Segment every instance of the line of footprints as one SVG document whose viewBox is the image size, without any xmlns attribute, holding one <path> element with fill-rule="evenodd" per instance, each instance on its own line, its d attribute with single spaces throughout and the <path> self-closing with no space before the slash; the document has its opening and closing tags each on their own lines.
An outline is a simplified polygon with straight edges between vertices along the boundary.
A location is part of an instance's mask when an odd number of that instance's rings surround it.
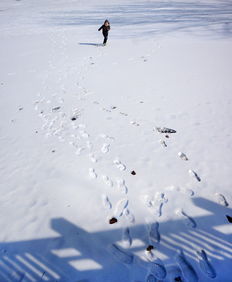
<svg viewBox="0 0 232 282">
<path fill-rule="evenodd" d="M 98 160 L 95 153 L 92 153 L 93 145 L 90 141 L 90 136 L 86 130 L 85 124 L 77 124 L 76 122 L 81 115 L 81 111 L 74 109 L 69 116 L 61 110 L 62 106 L 63 100 L 58 97 L 54 96 L 53 99 L 62 105 L 48 109 L 52 101 L 43 99 L 35 102 L 35 110 L 39 111 L 39 116 L 43 119 L 44 123 L 42 129 L 46 131 L 46 136 L 57 136 L 61 142 L 67 141 L 74 148 L 77 155 L 80 155 L 82 151 L 89 150 L 88 157 L 92 163 L 96 163 Z M 159 244 L 161 237 L 159 231 L 159 223 L 157 221 L 148 225 L 148 232 L 149 244 L 145 250 L 146 264 L 146 268 L 149 264 L 146 281 L 156 281 L 156 279 L 164 279 L 167 275 L 167 271 L 162 261 L 154 255 L 154 245 Z M 126 197 L 128 189 L 124 179 L 117 179 L 115 182 L 106 175 L 101 176 L 103 184 L 111 187 L 116 184 L 119 193 L 125 196 L 117 202 L 114 209 L 113 215 L 109 220 L 109 224 L 115 224 L 123 215 L 129 223 L 135 223 L 135 218 L 129 209 L 129 201 Z M 174 268 L 168 272 L 169 276 L 180 280 L 170 280 L 173 281 L 198 281 L 197 274 L 185 257 L 181 250 L 176 256 L 176 262 L 179 267 Z M 121 262 L 127 264 L 131 264 L 135 259 L 134 255 L 127 250 L 132 246 L 133 242 L 129 227 L 122 229 L 122 238 L 124 249 L 113 243 L 109 248 L 110 252 Z M 148 208 L 155 217 L 162 217 L 162 207 L 169 200 L 165 197 L 165 193 L 159 193 L 157 192 L 153 198 L 148 195 L 144 195 L 144 202 Z M 210 278 L 216 277 L 216 272 L 208 260 L 206 252 L 203 250 L 197 252 L 197 256 L 201 270 Z M 110 147 L 114 138 L 101 133 L 100 137 L 108 142 L 103 143 L 100 150 L 102 154 L 106 154 L 110 151 Z M 186 225 L 192 228 L 196 228 L 196 222 L 181 209 L 175 213 L 186 220 Z M 109 211 L 113 209 L 113 206 L 107 194 L 102 194 L 102 203 L 104 208 Z M 121 171 L 126 171 L 126 165 L 116 158 L 111 162 Z M 217 202 L 224 206 L 229 206 L 226 199 L 222 194 L 216 193 Z M 167 128 L 155 128 L 159 133 L 164 134 L 168 139 L 167 134 L 175 133 L 175 131 Z M 95 179 L 99 176 L 92 166 L 89 170 L 89 177 Z M 194 177 L 197 181 L 202 181 L 195 171 L 189 169 L 189 174 Z M 184 153 L 180 152 L 178 155 L 182 160 L 187 161 L 188 159 Z M 168 190 L 177 190 L 180 188 L 173 186 L 165 188 Z M 131 175 L 136 175 L 136 171 L 131 171 Z M 191 197 L 194 191 L 188 191 Z"/>
<path fill-rule="evenodd" d="M 107 154 L 110 150 L 114 138 L 103 134 L 99 136 L 103 141 L 101 148 L 98 152 L 94 152 L 91 140 L 90 135 L 86 130 L 86 125 L 77 123 L 82 114 L 82 109 L 73 109 L 70 113 L 66 113 L 63 108 L 64 99 L 54 94 L 51 99 L 47 100 L 39 94 L 38 99 L 34 105 L 35 109 L 39 114 L 43 121 L 42 129 L 46 132 L 45 136 L 56 136 L 60 142 L 67 142 L 74 150 L 77 155 L 87 152 L 87 156 L 92 163 L 98 163 L 98 154 Z M 148 270 L 146 281 L 151 282 L 164 279 L 168 275 L 171 281 L 198 281 L 198 277 L 194 269 L 185 257 L 183 251 L 179 251 L 175 258 L 177 265 L 167 271 L 162 261 L 154 255 L 154 245 L 159 244 L 161 237 L 159 230 L 159 222 L 157 221 L 151 224 L 147 224 L 147 233 L 149 240 L 149 244 L 145 251 L 145 263 L 144 267 Z M 110 224 L 116 224 L 123 216 L 129 224 L 135 223 L 135 218 L 129 207 L 129 201 L 127 197 L 128 189 L 124 179 L 117 179 L 113 181 L 106 175 L 101 175 L 102 182 L 107 186 L 111 187 L 116 185 L 118 192 L 124 196 L 113 206 L 108 195 L 104 193 L 101 197 L 102 205 L 111 215 L 108 222 Z M 130 232 L 130 227 L 122 228 L 122 239 L 124 248 L 120 247 L 114 243 L 109 246 L 109 251 L 121 262 L 127 264 L 132 264 L 135 260 L 135 256 L 127 250 L 133 245 L 133 239 Z M 162 217 L 162 208 L 168 201 L 164 193 L 157 192 L 155 196 L 145 195 L 143 201 L 155 218 Z M 206 252 L 203 250 L 196 252 L 200 268 L 205 275 L 211 278 L 216 278 L 216 272 L 208 260 Z M 177 132 L 173 129 L 162 127 L 156 127 L 154 130 L 165 137 L 158 140 L 163 147 L 167 147 L 166 139 L 170 138 L 170 135 Z M 177 209 L 176 214 L 185 220 L 187 227 L 196 228 L 196 222 L 182 209 Z M 128 167 L 120 160 L 116 158 L 112 160 L 112 164 L 121 171 L 125 171 Z M 165 189 L 169 191 L 180 191 L 191 196 L 195 193 L 191 189 L 183 190 L 174 186 L 170 186 Z M 217 192 L 215 196 L 218 203 L 224 206 L 229 206 L 225 196 Z M 97 179 L 99 177 L 94 167 L 90 167 L 88 172 L 90 179 Z M 93 103 L 99 106 L 101 110 L 108 112 L 118 109 L 114 105 L 109 108 L 101 107 L 99 102 L 95 101 Z M 199 182 L 202 180 L 194 170 L 190 169 L 188 174 Z M 178 155 L 181 160 L 188 161 L 187 155 L 180 151 Z M 130 125 L 141 126 L 138 122 L 134 121 L 130 121 Z M 128 114 L 118 111 L 121 116 L 128 117 Z M 131 171 L 131 175 L 136 175 L 136 171 Z M 110 211 L 113 209 L 113 217 Z M 85 88 L 85 93 L 89 92 Z M 143 264 L 142 259 L 139 263 Z M 53 154 L 56 151 L 52 150 Z"/>
</svg>

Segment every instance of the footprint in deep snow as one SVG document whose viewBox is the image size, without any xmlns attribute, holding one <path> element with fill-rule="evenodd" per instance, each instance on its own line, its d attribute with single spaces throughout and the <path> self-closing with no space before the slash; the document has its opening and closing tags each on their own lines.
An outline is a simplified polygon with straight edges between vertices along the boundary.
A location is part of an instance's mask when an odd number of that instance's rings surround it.
<svg viewBox="0 0 232 282">
<path fill-rule="evenodd" d="M 127 207 L 125 210 L 124 208 L 123 215 L 129 223 L 134 223 L 135 221 L 135 217 Z"/>
<path fill-rule="evenodd" d="M 165 278 L 167 274 L 166 270 L 164 266 L 160 261 L 161 260 L 156 260 L 152 262 L 150 262 L 150 273 L 155 276 L 155 278 L 159 279 L 161 280 Z"/>
<path fill-rule="evenodd" d="M 89 176 L 94 179 L 98 178 L 97 177 L 97 175 L 94 169 L 93 168 L 89 168 Z"/>
<path fill-rule="evenodd" d="M 128 190 L 127 185 L 126 187 L 125 180 L 123 179 L 118 179 L 117 182 L 117 187 L 121 193 L 126 194 L 127 194 Z"/>
<path fill-rule="evenodd" d="M 113 185 L 113 182 L 108 176 L 104 175 L 102 175 L 102 179 L 105 184 L 110 187 L 114 186 Z"/>
<path fill-rule="evenodd" d="M 192 227 L 192 228 L 196 228 L 197 224 L 196 226 L 196 223 L 193 218 L 192 218 L 186 214 L 183 210 L 184 209 L 177 209 L 176 212 L 177 215 L 185 219 L 185 221 L 186 225 Z"/>
<path fill-rule="evenodd" d="M 124 116 L 128 116 L 128 114 L 123 112 L 120 112 L 120 114 Z"/>
<path fill-rule="evenodd" d="M 160 241 L 159 225 L 159 223 L 157 222 L 153 223 L 149 226 L 149 239 L 155 243 L 159 243 Z"/>
<path fill-rule="evenodd" d="M 217 202 L 221 205 L 226 207 L 229 206 L 229 205 L 224 195 L 223 195 L 219 193 L 215 193 L 215 195 Z"/>
<path fill-rule="evenodd" d="M 118 159 L 115 159 L 113 162 L 119 170 L 123 171 L 126 170 L 126 166 Z"/>
<path fill-rule="evenodd" d="M 116 203 L 116 204 L 114 212 L 114 214 L 116 217 L 120 217 L 122 216 L 124 211 L 127 207 L 129 202 L 128 199 L 124 198 L 120 200 Z"/>
<path fill-rule="evenodd" d="M 153 201 L 154 211 L 155 215 L 159 217 L 162 216 L 162 208 L 164 204 L 168 202 L 168 200 L 169 199 L 165 198 L 165 194 L 163 193 L 161 193 L 157 192 L 155 196 L 154 203 Z"/>
<path fill-rule="evenodd" d="M 81 137 L 86 139 L 89 138 L 89 134 L 85 131 L 84 130 L 80 130 L 79 132 Z"/>
<path fill-rule="evenodd" d="M 110 144 L 105 143 L 102 145 L 101 152 L 105 154 L 109 152 L 109 150 Z"/>
<path fill-rule="evenodd" d="M 104 208 L 108 209 L 108 210 L 112 208 L 112 205 L 107 195 L 103 194 L 102 197 L 102 201 Z"/>
<path fill-rule="evenodd" d="M 97 158 L 95 157 L 93 153 L 90 153 L 89 156 L 90 160 L 94 163 L 96 163 L 97 162 Z"/>
<path fill-rule="evenodd" d="M 191 264 L 187 261 L 182 251 L 180 251 L 175 258 L 177 263 L 181 270 L 183 275 L 186 280 L 186 281 L 191 282 L 196 282 L 198 281 L 198 277 L 194 269 Z"/>
<path fill-rule="evenodd" d="M 196 180 L 200 182 L 201 180 L 201 179 L 196 172 L 190 169 L 189 171 L 189 175 L 195 178 L 196 178 Z"/>
<path fill-rule="evenodd" d="M 127 226 L 127 228 L 124 228 L 122 232 L 122 238 L 124 246 L 128 248 L 132 245 L 132 238 L 130 234 L 130 230 Z"/>
<path fill-rule="evenodd" d="M 168 267 L 167 271 L 168 281 L 173 282 L 184 282 L 183 274 L 182 273 L 179 267 L 175 265 L 172 265 Z"/>
<path fill-rule="evenodd" d="M 154 276 L 153 274 L 149 273 L 148 274 L 146 278 L 146 282 L 157 282 L 157 280 Z"/>
<path fill-rule="evenodd" d="M 159 142 L 163 147 L 167 147 L 167 145 L 165 141 L 161 139 L 160 138 Z"/>
<path fill-rule="evenodd" d="M 119 248 L 116 244 L 112 244 L 109 248 L 110 251 L 117 260 L 123 263 L 128 264 L 132 264 L 133 262 L 133 258 L 134 260 L 133 254 L 131 254 Z"/>
<path fill-rule="evenodd" d="M 214 278 L 216 277 L 216 273 L 214 269 L 208 260 L 206 252 L 203 250 L 199 251 L 197 251 L 197 255 L 200 268 L 204 274 L 210 278 Z"/>
<path fill-rule="evenodd" d="M 178 155 L 182 160 L 187 161 L 188 159 L 188 157 L 186 156 L 187 155 L 182 152 L 179 152 Z"/>
<path fill-rule="evenodd" d="M 145 195 L 143 199 L 145 204 L 150 210 L 154 215 L 159 217 L 162 216 L 162 209 L 164 204 L 168 202 L 168 199 L 166 198 L 164 193 L 157 192 L 154 198 L 148 195 Z"/>
</svg>

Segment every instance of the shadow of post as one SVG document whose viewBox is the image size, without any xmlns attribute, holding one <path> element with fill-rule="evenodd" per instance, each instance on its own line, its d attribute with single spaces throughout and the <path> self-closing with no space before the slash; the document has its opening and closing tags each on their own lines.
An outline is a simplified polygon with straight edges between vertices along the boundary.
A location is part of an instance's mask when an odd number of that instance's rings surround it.
<svg viewBox="0 0 232 282">
<path fill-rule="evenodd" d="M 146 263 L 140 263 L 141 258 L 137 255 L 143 253 L 148 243 L 146 230 L 146 226 L 142 224 L 134 225 L 130 227 L 130 232 L 134 242 L 139 241 L 139 244 L 133 243 L 130 249 L 126 251 L 134 254 L 135 257 L 133 265 L 126 266 L 115 259 L 108 249 L 107 245 L 121 241 L 122 230 L 121 228 L 99 231 L 91 233 L 77 226 L 63 218 L 56 218 L 51 220 L 51 228 L 60 235 L 51 238 L 37 239 L 25 241 L 0 243 L 1 256 L 0 261 L 0 281 L 63 281 L 67 282 L 82 281 L 130 281 L 132 273 L 137 280 L 144 278 L 146 274 Z M 155 246 L 157 252 L 165 257 L 162 262 L 167 266 L 176 262 L 173 259 L 178 249 L 182 249 L 190 262 L 196 265 L 196 251 L 200 249 L 204 249 L 217 270 L 217 266 L 220 262 L 220 272 L 223 264 L 226 269 L 231 261 L 232 253 L 231 234 L 226 234 L 219 231 L 217 227 L 226 224 L 231 224 L 227 221 L 226 214 L 231 216 L 231 209 L 227 208 L 205 199 L 201 198 L 194 198 L 193 201 L 196 206 L 207 211 L 207 215 L 200 216 L 193 218 L 196 222 L 196 228 L 190 228 L 185 225 L 185 219 L 181 219 L 173 221 L 168 221 L 160 223 L 161 242 Z"/>
</svg>

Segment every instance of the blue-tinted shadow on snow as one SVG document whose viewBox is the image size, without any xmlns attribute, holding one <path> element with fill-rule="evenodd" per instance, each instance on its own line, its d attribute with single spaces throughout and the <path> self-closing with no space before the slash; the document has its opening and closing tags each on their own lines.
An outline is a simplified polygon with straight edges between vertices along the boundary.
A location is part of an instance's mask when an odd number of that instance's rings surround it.
<svg viewBox="0 0 232 282">
<path fill-rule="evenodd" d="M 232 8 L 231 1 L 227 0 L 208 3 L 207 1 L 203 2 L 189 1 L 182 2 L 174 1 L 144 1 L 128 4 L 129 3 L 115 5 L 109 3 L 103 6 L 99 5 L 91 9 L 70 10 L 59 12 L 49 12 L 45 14 L 48 18 L 48 22 L 52 25 L 69 26 L 95 26 L 97 33 L 97 28 L 101 25 L 105 18 L 109 19 L 112 25 L 112 29 L 111 33 L 118 38 L 124 38 L 140 36 L 146 36 L 161 35 L 165 33 L 170 33 L 180 31 L 187 34 L 198 35 L 205 37 L 232 37 Z"/>
<path fill-rule="evenodd" d="M 93 232 L 89 232 L 83 229 L 63 218 L 56 218 L 51 220 L 51 229 L 58 234 L 53 237 L 13 242 L 4 242 L 0 243 L 0 281 L 46 281 L 83 282 L 108 281 L 112 282 L 145 281 L 145 277 L 147 272 L 147 264 L 141 261 L 141 256 L 149 243 L 146 226 L 142 224 L 135 224 L 130 227 L 130 233 L 134 242 L 130 248 L 124 250 L 134 255 L 133 263 L 125 266 L 121 260 L 117 261 L 107 247 L 111 244 L 115 244 L 121 240 L 122 230 L 119 224 L 109 227 L 113 229 Z M 193 203 L 203 211 L 202 216 L 195 217 L 196 228 L 192 228 L 186 225 L 185 219 L 171 220 L 160 223 L 160 230 L 161 238 L 160 243 L 154 245 L 158 254 L 158 258 L 162 253 L 165 258 L 163 262 L 167 268 L 171 264 L 175 263 L 174 258 L 178 249 L 182 249 L 192 266 L 199 271 L 196 259 L 196 251 L 204 249 L 208 255 L 213 266 L 218 272 L 223 273 L 231 277 L 232 271 L 230 266 L 232 254 L 232 248 L 231 235 L 219 231 L 216 227 L 221 225 L 230 224 L 225 215 L 232 215 L 231 209 L 217 204 L 204 198 L 193 198 Z M 190 216 L 192 211 L 186 211 Z"/>
<path fill-rule="evenodd" d="M 79 45 L 87 46 L 91 46 L 100 47 L 104 45 L 100 43 L 79 43 Z"/>
</svg>

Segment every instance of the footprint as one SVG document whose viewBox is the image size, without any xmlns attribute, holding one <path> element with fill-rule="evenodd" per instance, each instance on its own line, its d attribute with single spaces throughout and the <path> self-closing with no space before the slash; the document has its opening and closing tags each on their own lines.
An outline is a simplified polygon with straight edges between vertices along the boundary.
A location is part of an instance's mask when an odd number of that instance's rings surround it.
<svg viewBox="0 0 232 282">
<path fill-rule="evenodd" d="M 144 202 L 147 207 L 151 208 L 153 205 L 151 196 L 147 195 L 145 195 L 144 198 Z"/>
<path fill-rule="evenodd" d="M 163 147 L 167 147 L 167 145 L 165 141 L 161 139 L 160 138 L 159 142 Z"/>
<path fill-rule="evenodd" d="M 91 150 L 93 148 L 93 144 L 88 140 L 87 142 L 86 140 L 86 145 L 89 150 Z"/>
<path fill-rule="evenodd" d="M 130 121 L 130 122 L 132 125 L 139 126 L 139 125 L 140 124 L 135 121 Z"/>
<path fill-rule="evenodd" d="M 89 138 L 89 135 L 86 131 L 83 130 L 79 131 L 79 132 L 81 136 L 81 137 L 86 139 Z"/>
<path fill-rule="evenodd" d="M 106 135 L 107 134 L 101 134 L 98 136 L 104 139 L 108 139 L 113 141 L 116 139 L 114 137 Z"/>
<path fill-rule="evenodd" d="M 69 144 L 75 148 L 78 148 L 78 143 L 73 141 L 69 141 Z"/>
<path fill-rule="evenodd" d="M 217 200 L 217 202 L 223 206 L 228 207 L 226 206 L 230 206 L 229 205 L 224 195 L 223 195 L 219 193 L 215 193 L 215 196 Z"/>
<path fill-rule="evenodd" d="M 109 210 L 110 209 L 112 208 L 112 205 L 108 197 L 108 196 L 103 194 L 102 197 L 102 202 L 104 207 Z"/>
<path fill-rule="evenodd" d="M 123 230 L 122 237 L 123 243 L 125 246 L 125 247 L 129 248 L 132 244 L 132 237 L 131 237 L 129 228 L 128 227 L 124 229 Z"/>
<path fill-rule="evenodd" d="M 128 116 L 128 114 L 126 113 L 120 112 L 120 114 L 124 116 Z"/>
<path fill-rule="evenodd" d="M 56 112 L 60 111 L 61 107 L 59 106 L 52 108 L 52 112 Z"/>
<path fill-rule="evenodd" d="M 191 197 L 194 196 L 194 191 L 191 189 L 190 189 L 186 188 L 188 189 L 182 189 L 179 191 L 186 195 Z"/>
<path fill-rule="evenodd" d="M 126 170 L 126 166 L 122 163 L 121 162 L 121 161 L 117 159 L 116 158 L 113 162 L 119 170 L 123 171 Z"/>
<path fill-rule="evenodd" d="M 175 257 L 177 263 L 181 270 L 183 274 L 184 278 L 186 281 L 191 282 L 196 282 L 198 281 L 198 277 L 194 269 L 188 261 L 186 260 L 184 255 L 182 251 L 178 254 L 177 253 L 176 259 Z"/>
<path fill-rule="evenodd" d="M 107 112 L 111 112 L 112 111 L 108 109 L 103 107 L 102 110 Z"/>
<path fill-rule="evenodd" d="M 181 159 L 186 161 L 189 159 L 187 157 L 184 153 L 180 152 L 179 151 L 178 155 Z"/>
<path fill-rule="evenodd" d="M 200 268 L 205 275 L 211 278 L 215 278 L 216 277 L 216 273 L 214 269 L 208 260 L 206 252 L 203 250 L 199 251 L 197 251 L 197 255 L 199 263 Z"/>
<path fill-rule="evenodd" d="M 93 168 L 89 168 L 89 176 L 94 179 L 98 178 L 97 177 L 97 175 L 94 169 Z"/>
<path fill-rule="evenodd" d="M 159 225 L 159 223 L 157 222 L 153 223 L 149 226 L 149 239 L 155 243 L 159 243 L 160 241 Z"/>
<path fill-rule="evenodd" d="M 182 209 L 178 209 L 177 211 L 176 209 L 176 214 L 179 216 L 184 218 L 187 226 L 189 226 L 193 228 L 196 228 L 197 224 L 196 226 L 196 223 L 193 218 L 189 217 Z"/>
<path fill-rule="evenodd" d="M 128 222 L 130 223 L 134 223 L 135 222 L 135 218 L 133 214 L 131 213 L 129 209 L 124 209 L 123 214 Z"/>
<path fill-rule="evenodd" d="M 107 185 L 111 187 L 113 186 L 113 182 L 112 181 L 108 176 L 104 175 L 102 177 L 103 182 Z"/>
<path fill-rule="evenodd" d="M 129 202 L 128 199 L 125 198 L 120 200 L 116 203 L 116 205 L 115 209 L 114 214 L 116 217 L 120 217 L 122 216 L 124 211 L 127 207 Z"/>
<path fill-rule="evenodd" d="M 148 274 L 146 278 L 146 282 L 157 282 L 157 280 L 154 276 L 153 274 Z"/>
<path fill-rule="evenodd" d="M 118 179 L 117 182 L 117 186 L 121 193 L 126 194 L 127 194 L 128 190 L 128 189 L 125 184 L 125 180 L 123 179 Z"/>
<path fill-rule="evenodd" d="M 86 128 L 86 125 L 84 124 L 80 124 L 79 123 L 78 128 L 82 128 L 82 129 Z"/>
<path fill-rule="evenodd" d="M 154 200 L 151 196 L 147 195 L 144 196 L 144 200 L 145 204 L 150 210 L 154 215 L 159 217 L 162 216 L 162 208 L 164 204 L 168 202 L 168 199 L 166 198 L 164 193 L 157 192 L 154 198 Z"/>
<path fill-rule="evenodd" d="M 155 196 L 154 203 L 153 203 L 155 215 L 159 217 L 162 216 L 162 208 L 164 204 L 168 202 L 168 200 L 169 199 L 165 198 L 165 194 L 163 193 L 157 192 Z"/>
<path fill-rule="evenodd" d="M 115 245 L 117 244 L 112 244 L 109 249 L 110 249 L 111 252 L 116 259 L 121 262 L 127 264 L 132 264 L 133 262 L 133 254 L 128 253 L 123 250 L 122 250 L 117 246 Z"/>
<path fill-rule="evenodd" d="M 181 271 L 180 268 L 175 265 L 171 265 L 173 266 L 169 266 L 168 270 L 167 268 L 168 276 L 168 281 L 173 282 L 184 282 L 184 279 Z"/>
<path fill-rule="evenodd" d="M 200 183 L 201 180 L 199 176 L 198 176 L 196 172 L 190 169 L 189 171 L 189 175 L 196 178 Z"/>
<path fill-rule="evenodd" d="M 81 153 L 84 149 L 83 147 L 79 147 L 79 149 L 78 147 L 75 153 L 76 155 L 80 155 Z"/>
<path fill-rule="evenodd" d="M 160 279 L 161 279 L 161 280 L 165 278 L 167 274 L 166 270 L 163 264 L 157 260 L 158 261 L 154 261 L 150 263 L 150 270 L 151 274 L 155 276 L 155 278 Z"/>
<path fill-rule="evenodd" d="M 93 153 L 89 154 L 89 157 L 92 162 L 95 163 L 97 162 L 97 160 Z"/>
<path fill-rule="evenodd" d="M 101 152 L 105 154 L 109 152 L 109 150 L 110 144 L 104 143 L 101 149 Z"/>
</svg>

